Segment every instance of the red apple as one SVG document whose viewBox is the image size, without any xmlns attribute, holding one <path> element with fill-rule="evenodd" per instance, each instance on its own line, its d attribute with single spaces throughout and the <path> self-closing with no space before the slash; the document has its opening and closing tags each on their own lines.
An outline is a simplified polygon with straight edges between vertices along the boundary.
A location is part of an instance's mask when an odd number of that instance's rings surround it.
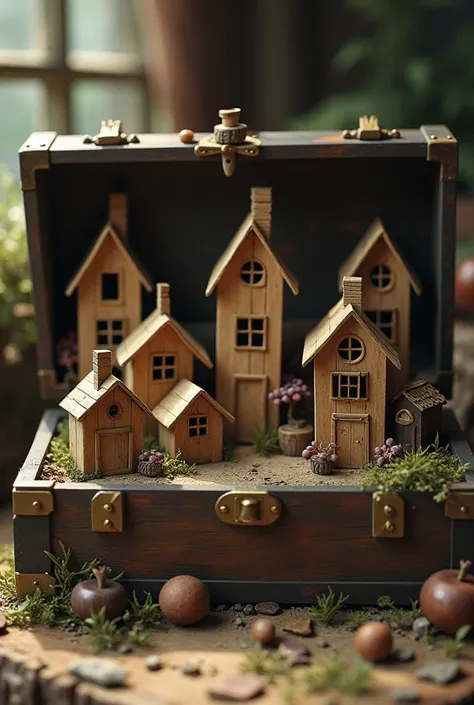
<svg viewBox="0 0 474 705">
<path fill-rule="evenodd" d="M 469 561 L 460 561 L 460 570 L 448 569 L 439 571 L 430 576 L 423 585 L 420 594 L 420 605 L 423 613 L 433 626 L 447 633 L 453 634 L 461 627 L 465 625 L 474 625 L 474 576 L 467 573 L 472 563 Z"/>
<path fill-rule="evenodd" d="M 468 257 L 460 263 L 456 270 L 455 277 L 455 297 L 456 303 L 461 309 L 467 313 L 474 314 L 474 257 Z"/>
</svg>

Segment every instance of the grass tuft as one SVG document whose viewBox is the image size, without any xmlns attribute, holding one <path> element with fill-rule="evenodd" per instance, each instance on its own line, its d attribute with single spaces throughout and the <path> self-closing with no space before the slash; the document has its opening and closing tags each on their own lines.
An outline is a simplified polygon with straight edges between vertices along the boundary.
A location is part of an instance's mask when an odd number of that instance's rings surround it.
<svg viewBox="0 0 474 705">
<path fill-rule="evenodd" d="M 460 654 L 465 645 L 464 641 L 471 629 L 471 625 L 464 625 L 457 630 L 455 634 L 454 639 L 445 642 L 444 647 L 445 655 L 449 658 L 457 658 Z"/>
<path fill-rule="evenodd" d="M 240 665 L 240 671 L 246 673 L 254 673 L 261 676 L 266 679 L 269 683 L 273 681 L 276 676 L 283 675 L 289 675 L 291 668 L 290 663 L 278 654 L 272 654 L 266 650 L 264 650 L 260 644 L 256 644 L 253 649 L 249 651 L 244 655 L 244 659 Z"/>
<path fill-rule="evenodd" d="M 321 661 L 310 668 L 302 675 L 301 682 L 303 691 L 307 693 L 318 693 L 330 690 L 337 690 L 345 694 L 352 695 L 358 695 L 370 691 L 373 685 L 372 680 L 372 665 L 360 659 L 356 659 L 351 666 L 339 658 L 333 658 L 325 661 Z"/>
<path fill-rule="evenodd" d="M 124 617 L 124 621 L 129 622 L 136 622 L 140 623 L 145 627 L 151 627 L 159 625 L 161 620 L 161 611 L 159 606 L 150 593 L 145 593 L 145 600 L 142 604 L 138 600 L 134 590 L 132 598 L 129 602 L 129 608 Z"/>
<path fill-rule="evenodd" d="M 310 608 L 310 615 L 318 622 L 327 625 L 333 621 L 334 617 L 343 607 L 344 603 L 350 596 L 342 593 L 337 598 L 331 587 L 328 587 L 328 592 L 320 594 L 316 596 L 316 605 Z"/>
<path fill-rule="evenodd" d="M 255 428 L 252 434 L 252 448 L 257 455 L 266 457 L 280 452 L 278 430 L 270 428 Z"/>
<path fill-rule="evenodd" d="M 347 618 L 347 624 L 351 629 L 356 630 L 365 624 L 367 620 L 367 614 L 363 611 L 354 611 L 348 613 Z"/>
<path fill-rule="evenodd" d="M 118 624 L 121 618 L 116 618 L 111 620 L 106 618 L 105 614 L 106 610 L 105 606 L 97 613 L 93 614 L 84 621 L 88 631 L 88 637 L 89 647 L 92 652 L 96 654 L 106 650 L 115 650 L 120 642 L 121 638 L 121 633 Z"/>
</svg>

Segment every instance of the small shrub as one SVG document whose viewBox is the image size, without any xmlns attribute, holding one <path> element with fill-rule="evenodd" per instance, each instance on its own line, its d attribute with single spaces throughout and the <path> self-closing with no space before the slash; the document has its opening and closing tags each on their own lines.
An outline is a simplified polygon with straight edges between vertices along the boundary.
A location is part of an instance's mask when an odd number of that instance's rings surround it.
<svg viewBox="0 0 474 705">
<path fill-rule="evenodd" d="M 145 593 L 145 600 L 142 604 L 138 600 L 134 590 L 132 598 L 129 602 L 130 607 L 124 616 L 124 621 L 129 622 L 139 622 L 145 627 L 157 626 L 161 620 L 161 611 L 158 603 L 153 598 L 151 593 Z"/>
<path fill-rule="evenodd" d="M 88 630 L 88 638 L 90 650 L 96 654 L 106 650 L 115 650 L 120 640 L 121 636 L 118 624 L 121 618 L 117 618 L 110 620 L 105 617 L 105 606 L 97 613 L 92 615 L 84 621 Z"/>
<path fill-rule="evenodd" d="M 325 661 L 321 661 L 306 671 L 302 677 L 303 690 L 307 693 L 317 693 L 324 692 L 328 690 L 337 690 L 345 694 L 354 695 L 358 695 L 371 690 L 373 685 L 372 680 L 372 665 L 357 658 L 351 666 L 338 658 L 333 658 Z"/>
<path fill-rule="evenodd" d="M 240 671 L 254 673 L 263 677 L 270 683 L 277 675 L 287 675 L 291 672 L 291 667 L 290 663 L 278 654 L 272 654 L 262 648 L 261 644 L 256 644 L 254 648 L 246 653 L 244 659 L 240 665 Z"/>
<path fill-rule="evenodd" d="M 266 457 L 280 452 L 278 432 L 278 429 L 262 428 L 255 428 L 252 435 L 252 447 L 255 453 L 260 456 Z"/>
<path fill-rule="evenodd" d="M 464 625 L 457 630 L 455 634 L 454 639 L 447 641 L 444 646 L 445 655 L 450 658 L 457 658 L 460 654 L 464 646 L 464 641 L 471 629 L 471 625 Z"/>
<path fill-rule="evenodd" d="M 329 586 L 328 588 L 328 592 L 317 595 L 316 600 L 317 604 L 310 608 L 310 615 L 317 621 L 326 625 L 332 621 L 334 617 L 343 607 L 344 602 L 349 598 L 349 595 L 344 595 L 341 592 L 338 598 Z"/>
<path fill-rule="evenodd" d="M 353 630 L 357 630 L 359 628 L 364 625 L 367 620 L 367 615 L 362 611 L 355 611 L 349 613 L 347 617 L 347 623 L 349 627 Z"/>
<path fill-rule="evenodd" d="M 129 629 L 127 636 L 128 641 L 136 646 L 141 647 L 148 646 L 150 637 L 150 632 L 147 630 L 142 622 L 138 621 Z"/>
<path fill-rule="evenodd" d="M 189 465 L 182 457 L 181 451 L 179 448 L 174 458 L 167 453 L 164 453 L 163 468 L 165 477 L 172 479 L 178 475 L 195 475 L 197 471 L 195 464 Z"/>
</svg>

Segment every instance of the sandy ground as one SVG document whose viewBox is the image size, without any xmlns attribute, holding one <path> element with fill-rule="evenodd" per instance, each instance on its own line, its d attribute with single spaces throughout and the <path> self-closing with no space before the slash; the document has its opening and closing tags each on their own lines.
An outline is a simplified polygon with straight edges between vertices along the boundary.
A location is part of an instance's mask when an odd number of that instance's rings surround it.
<svg viewBox="0 0 474 705">
<path fill-rule="evenodd" d="M 328 476 L 317 475 L 312 472 L 310 463 L 300 457 L 291 457 L 280 455 L 274 455 L 267 458 L 256 455 L 250 446 L 238 446 L 234 452 L 234 459 L 227 462 L 199 465 L 196 474 L 191 476 L 183 475 L 176 476 L 174 480 L 159 478 L 150 478 L 137 474 L 128 474 L 105 478 L 99 482 L 105 484 L 123 483 L 132 484 L 152 484 L 201 485 L 230 485 L 234 486 L 265 485 L 311 486 L 324 485 L 338 486 L 342 485 L 359 486 L 366 473 L 361 470 L 335 470 L 333 474 Z"/>
</svg>

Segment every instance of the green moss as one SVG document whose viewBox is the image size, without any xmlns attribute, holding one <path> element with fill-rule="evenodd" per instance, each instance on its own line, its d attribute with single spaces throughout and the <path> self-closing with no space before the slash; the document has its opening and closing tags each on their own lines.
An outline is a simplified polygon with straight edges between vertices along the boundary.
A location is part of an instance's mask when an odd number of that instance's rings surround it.
<svg viewBox="0 0 474 705">
<path fill-rule="evenodd" d="M 345 595 L 341 592 L 338 598 L 330 587 L 328 587 L 328 592 L 317 595 L 316 600 L 317 604 L 310 608 L 310 615 L 318 622 L 326 625 L 333 621 L 334 617 L 343 607 L 344 602 L 348 599 L 349 595 Z"/>
<path fill-rule="evenodd" d="M 436 502 L 441 502 L 445 500 L 451 484 L 461 481 L 469 465 L 461 465 L 456 457 L 447 448 L 439 447 L 438 441 L 435 444 L 426 448 L 408 452 L 403 457 L 379 467 L 374 465 L 368 467 L 367 479 L 363 482 L 362 490 L 374 485 L 379 492 L 388 492 L 406 490 L 411 490 L 432 493 Z"/>
<path fill-rule="evenodd" d="M 260 644 L 256 644 L 254 648 L 246 653 L 243 660 L 240 665 L 240 671 L 246 673 L 254 673 L 261 676 L 266 679 L 269 683 L 273 681 L 276 676 L 289 674 L 291 670 L 291 666 L 289 662 L 281 657 L 279 654 L 273 654 L 266 650 L 264 650 Z"/>
<path fill-rule="evenodd" d="M 328 690 L 337 690 L 345 694 L 354 695 L 358 695 L 369 691 L 373 688 L 372 677 L 372 667 L 370 663 L 357 659 L 350 666 L 340 658 L 333 658 L 325 661 L 321 661 L 310 668 L 304 673 L 301 679 L 302 690 L 306 693 L 315 693 L 324 692 Z"/>
<path fill-rule="evenodd" d="M 252 434 L 252 446 L 254 451 L 257 455 L 267 457 L 270 455 L 275 454 L 280 452 L 278 430 L 270 428 L 255 428 Z"/>
</svg>

